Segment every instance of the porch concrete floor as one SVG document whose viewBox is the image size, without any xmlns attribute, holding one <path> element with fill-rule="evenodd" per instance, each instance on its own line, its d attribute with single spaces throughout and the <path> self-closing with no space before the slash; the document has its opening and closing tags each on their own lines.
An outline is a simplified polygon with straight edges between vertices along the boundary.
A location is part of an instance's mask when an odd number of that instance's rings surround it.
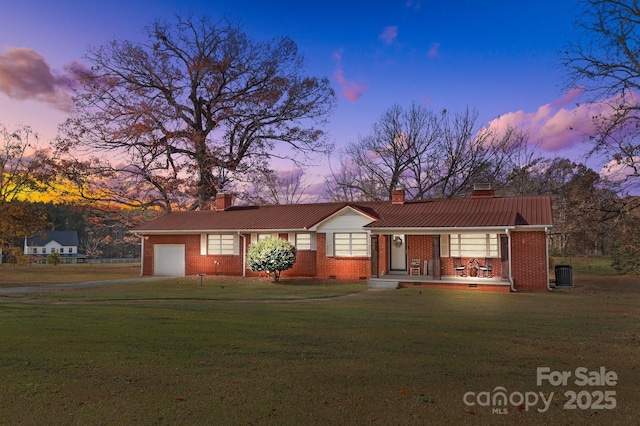
<svg viewBox="0 0 640 426">
<path fill-rule="evenodd" d="M 439 279 L 434 279 L 433 276 L 425 275 L 393 274 L 386 274 L 377 278 L 373 277 L 369 280 L 369 288 L 395 288 L 401 283 L 411 283 L 417 285 L 423 284 L 426 285 L 465 285 L 480 286 L 484 285 L 499 286 L 504 286 L 508 287 L 510 284 L 508 280 L 498 276 L 494 276 L 489 278 L 481 277 L 476 277 L 444 276 Z"/>
</svg>

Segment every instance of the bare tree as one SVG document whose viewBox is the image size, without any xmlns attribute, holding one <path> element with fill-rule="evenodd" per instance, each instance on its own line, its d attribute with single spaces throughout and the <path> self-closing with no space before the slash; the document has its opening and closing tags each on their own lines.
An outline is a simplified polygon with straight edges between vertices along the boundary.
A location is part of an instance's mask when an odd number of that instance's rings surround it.
<svg viewBox="0 0 640 426">
<path fill-rule="evenodd" d="M 631 183 L 637 183 L 640 177 L 640 99 L 638 95 L 640 88 L 640 6 L 636 0 L 583 0 L 579 3 L 585 8 L 583 14 L 578 17 L 577 25 L 579 30 L 577 40 L 569 45 L 564 56 L 563 63 L 567 68 L 567 86 L 571 88 L 578 87 L 584 88 L 590 96 L 588 100 L 594 107 L 593 121 L 595 132 L 587 136 L 591 146 L 590 154 L 602 156 L 608 161 L 611 170 L 620 172 L 618 178 L 627 180 Z"/>
<path fill-rule="evenodd" d="M 512 129 L 499 133 L 494 129 L 480 126 L 477 113 L 468 110 L 460 114 L 451 114 L 445 110 L 438 115 L 420 105 L 412 104 L 407 110 L 394 105 L 372 126 L 372 134 L 347 147 L 340 166 L 326 182 L 327 193 L 331 199 L 356 199 L 379 200 L 390 199 L 392 190 L 398 187 L 404 188 L 410 198 L 426 198 L 430 197 L 447 198 L 466 195 L 476 182 L 496 182 L 510 170 L 513 152 L 521 148 L 525 143 L 523 134 Z"/>
<path fill-rule="evenodd" d="M 72 69 L 79 84 L 75 96 L 76 112 L 62 127 L 57 143 L 58 152 L 66 158 L 81 151 L 85 156 L 69 163 L 70 175 L 83 184 L 91 183 L 86 176 L 103 175 L 113 182 L 111 186 L 99 188 L 94 194 L 125 202 L 132 193 L 138 205 L 159 205 L 169 211 L 173 205 L 189 200 L 191 208 L 204 208 L 235 174 L 241 174 L 274 157 L 291 158 L 295 153 L 326 152 L 328 147 L 321 128 L 334 105 L 334 94 L 327 79 L 303 76 L 304 60 L 293 41 L 287 37 L 266 42 L 252 41 L 235 23 L 225 20 L 214 22 L 207 18 L 178 18 L 174 26 L 158 21 L 146 29 L 149 41 L 139 43 L 115 40 L 101 47 L 89 50 L 86 57 L 92 68 L 77 65 Z M 274 149 L 281 142 L 291 149 Z"/>
<path fill-rule="evenodd" d="M 277 204 L 297 204 L 303 202 L 312 202 L 317 201 L 319 197 L 305 193 L 309 187 L 304 175 L 304 170 L 300 167 L 287 170 L 265 170 L 249 174 L 250 185 L 245 192 L 242 198 L 247 202 L 260 205 Z"/>
<path fill-rule="evenodd" d="M 10 129 L 1 124 L 0 129 L 0 247 L 10 248 L 19 243 L 20 239 L 42 233 L 49 225 L 47 218 L 46 211 L 40 206 L 24 201 L 35 193 L 46 190 L 54 175 L 49 156 L 47 151 L 37 146 L 38 135 L 29 127 L 25 126 Z"/>
<path fill-rule="evenodd" d="M 47 189 L 47 185 L 53 177 L 53 171 L 47 150 L 39 148 L 37 144 L 38 136 L 29 126 L 22 126 L 12 130 L 0 124 L 0 201 L 10 202 L 31 192 L 43 191 Z"/>
</svg>

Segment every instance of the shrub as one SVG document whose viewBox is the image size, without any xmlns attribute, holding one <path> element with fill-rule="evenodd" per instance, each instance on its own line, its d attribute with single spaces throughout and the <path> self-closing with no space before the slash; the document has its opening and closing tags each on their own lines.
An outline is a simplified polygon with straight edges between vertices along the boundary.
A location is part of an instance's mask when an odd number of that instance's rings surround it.
<svg viewBox="0 0 640 426">
<path fill-rule="evenodd" d="M 296 249 L 290 242 L 277 238 L 268 238 L 251 245 L 248 251 L 248 257 L 247 261 L 250 269 L 255 272 L 260 271 L 266 271 L 271 277 L 275 283 L 279 280 L 281 272 L 291 268 L 294 264 L 296 260 Z"/>
<path fill-rule="evenodd" d="M 59 254 L 58 252 L 54 252 L 50 254 L 49 254 L 46 259 L 47 264 L 51 264 L 55 266 L 59 265 L 61 263 L 61 259 Z"/>
</svg>

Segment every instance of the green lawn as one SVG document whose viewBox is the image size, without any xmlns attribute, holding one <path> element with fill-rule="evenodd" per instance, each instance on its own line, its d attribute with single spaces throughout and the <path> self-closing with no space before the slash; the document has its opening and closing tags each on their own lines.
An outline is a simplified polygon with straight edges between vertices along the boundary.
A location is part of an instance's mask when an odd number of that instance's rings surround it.
<svg viewBox="0 0 640 426">
<path fill-rule="evenodd" d="M 635 278 L 575 273 L 575 288 L 551 293 L 495 293 L 470 290 L 410 289 L 364 292 L 364 284 L 286 280 L 276 285 L 263 281 L 205 277 L 202 287 L 198 278 L 140 282 L 76 290 L 66 289 L 0 297 L 0 399 L 0 424 L 296 424 L 634 424 L 640 414 L 640 372 L 637 359 L 640 352 L 640 285 Z M 548 410 L 541 414 L 542 402 L 533 407 L 509 406 L 506 414 L 492 414 L 492 406 L 468 406 L 462 401 L 466 392 L 491 392 L 500 385 L 509 393 L 555 392 Z M 578 368 L 613 370 L 619 377 L 615 386 L 577 386 L 573 376 L 566 386 L 536 385 L 536 368 L 546 366 L 553 370 L 574 372 Z M 582 392 L 581 405 L 598 396 L 598 391 L 615 392 L 615 409 L 564 409 L 571 391 Z"/>
<path fill-rule="evenodd" d="M 15 265 L 5 263 L 0 266 L 0 288 L 70 283 L 75 283 L 87 281 L 110 280 L 126 279 L 139 277 L 140 273 L 140 264 L 61 264 L 56 266 L 45 264 Z"/>
</svg>

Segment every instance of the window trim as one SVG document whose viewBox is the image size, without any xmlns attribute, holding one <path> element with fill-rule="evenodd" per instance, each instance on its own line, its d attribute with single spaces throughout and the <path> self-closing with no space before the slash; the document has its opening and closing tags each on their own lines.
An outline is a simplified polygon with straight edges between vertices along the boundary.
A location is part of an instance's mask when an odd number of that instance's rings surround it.
<svg viewBox="0 0 640 426">
<path fill-rule="evenodd" d="M 499 233 L 488 233 L 479 232 L 475 233 L 457 233 L 449 234 L 445 236 L 448 240 L 449 257 L 464 257 L 468 258 L 481 257 L 495 258 L 500 257 L 500 244 Z M 465 244 L 465 238 L 468 239 L 475 238 L 479 240 L 481 239 L 480 235 L 484 235 L 484 253 L 480 253 L 477 251 L 471 251 L 468 245 Z M 441 250 L 446 244 L 441 237 Z"/>
<path fill-rule="evenodd" d="M 334 257 L 366 257 L 370 256 L 369 251 L 369 238 L 367 232 L 335 232 L 333 235 L 333 253 Z M 354 236 L 360 237 L 364 242 L 364 250 L 360 249 L 360 251 L 354 250 Z M 345 241 L 347 238 L 338 238 L 341 236 L 348 236 L 348 254 L 345 251 L 343 247 L 347 244 L 337 244 L 338 239 Z M 362 246 L 362 243 L 358 240 L 359 245 Z"/>
<path fill-rule="evenodd" d="M 206 253 L 209 255 L 234 255 L 236 251 L 236 239 L 234 234 L 225 234 L 222 233 L 218 234 L 207 234 L 206 239 Z M 212 246 L 212 239 L 219 239 L 217 246 L 216 248 L 215 241 L 214 241 Z M 231 241 L 229 246 L 229 240 Z M 219 251 L 216 251 L 217 248 Z"/>
<path fill-rule="evenodd" d="M 296 233 L 295 236 L 295 246 L 297 250 L 308 251 L 314 250 L 313 249 L 313 241 L 312 234 L 310 233 Z M 304 243 L 304 247 L 300 247 L 299 237 L 303 235 L 309 238 L 306 241 L 306 237 Z"/>
</svg>

